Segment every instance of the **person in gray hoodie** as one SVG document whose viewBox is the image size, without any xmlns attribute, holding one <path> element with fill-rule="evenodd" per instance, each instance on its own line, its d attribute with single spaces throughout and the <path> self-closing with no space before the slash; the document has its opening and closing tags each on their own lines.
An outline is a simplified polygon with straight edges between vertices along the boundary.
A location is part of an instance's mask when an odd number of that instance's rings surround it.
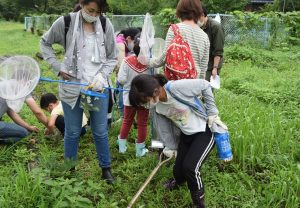
<svg viewBox="0 0 300 208">
<path fill-rule="evenodd" d="M 114 179 L 110 170 L 111 165 L 108 139 L 107 120 L 109 92 L 104 88 L 111 83 L 110 77 L 117 62 L 117 50 L 114 38 L 114 32 L 113 27 L 108 18 L 105 18 L 105 28 L 101 22 L 104 17 L 102 17 L 104 11 L 107 6 L 106 0 L 81 0 L 82 9 L 75 13 L 70 13 L 71 22 L 68 29 L 65 26 L 65 18 L 61 17 L 56 20 L 48 31 L 44 35 L 41 40 L 40 45 L 44 58 L 52 67 L 54 71 L 62 80 L 81 83 L 89 83 L 93 91 L 103 91 L 107 98 L 100 98 L 91 97 L 89 112 L 90 116 L 90 124 L 92 131 L 98 157 L 99 165 L 102 169 L 102 178 L 109 183 L 113 183 Z M 76 160 L 77 156 L 79 139 L 81 131 L 82 118 L 83 112 L 82 104 L 84 100 L 80 94 L 82 89 L 79 85 L 59 84 L 59 95 L 65 115 L 64 153 L 67 160 Z M 65 54 L 62 63 L 59 62 L 52 47 L 54 43 L 59 44 L 65 48 Z"/>
<path fill-rule="evenodd" d="M 143 74 L 135 77 L 132 81 L 129 93 L 129 100 L 131 105 L 135 107 L 142 106 L 146 106 L 150 108 L 156 107 L 156 112 L 165 116 L 171 120 L 181 131 L 180 141 L 178 145 L 177 155 L 173 171 L 174 178 L 170 179 L 164 184 L 166 188 L 172 190 L 186 182 L 190 191 L 193 202 L 196 207 L 204 208 L 204 189 L 203 182 L 201 178 L 200 169 L 204 161 L 214 146 L 214 139 L 211 131 L 208 125 L 208 121 L 209 117 L 218 115 L 218 110 L 215 104 L 214 97 L 209 82 L 203 79 L 186 79 L 173 81 L 169 81 L 162 75 L 149 75 Z M 201 95 L 205 104 L 205 109 L 198 108 L 196 100 Z"/>
</svg>

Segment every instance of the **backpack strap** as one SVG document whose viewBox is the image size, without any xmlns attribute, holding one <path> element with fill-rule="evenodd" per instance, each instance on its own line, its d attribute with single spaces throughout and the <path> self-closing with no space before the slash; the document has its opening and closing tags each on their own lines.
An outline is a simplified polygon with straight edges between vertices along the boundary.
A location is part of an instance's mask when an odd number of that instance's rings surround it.
<svg viewBox="0 0 300 208">
<path fill-rule="evenodd" d="M 198 97 L 195 96 L 194 99 L 195 102 L 194 105 L 193 105 L 185 100 L 180 98 L 174 94 L 171 90 L 171 82 L 168 82 L 166 85 L 166 89 L 171 96 L 179 102 L 186 105 L 199 114 L 199 116 L 206 120 L 207 120 L 208 117 L 206 111 L 204 104 L 200 101 Z"/>
<path fill-rule="evenodd" d="M 67 33 L 69 29 L 71 20 L 71 17 L 69 13 L 68 15 L 64 16 L 65 30 L 64 39 L 65 37 L 64 41 L 65 39 L 65 48 L 66 46 L 66 39 Z M 104 34 L 105 34 L 106 30 L 106 18 L 102 15 L 99 16 L 99 17 L 101 24 Z"/>
<path fill-rule="evenodd" d="M 67 32 L 68 32 L 71 20 L 71 17 L 69 13 L 68 15 L 64 16 L 65 30 L 64 29 L 65 33 L 64 35 L 65 45 L 65 49 L 66 47 L 66 40 Z"/>
<path fill-rule="evenodd" d="M 101 22 L 102 28 L 105 35 L 106 29 L 106 18 L 102 15 L 99 16 Z"/>
<path fill-rule="evenodd" d="M 180 35 L 179 29 L 178 25 L 174 24 L 171 24 L 171 26 L 175 36 Z"/>
</svg>

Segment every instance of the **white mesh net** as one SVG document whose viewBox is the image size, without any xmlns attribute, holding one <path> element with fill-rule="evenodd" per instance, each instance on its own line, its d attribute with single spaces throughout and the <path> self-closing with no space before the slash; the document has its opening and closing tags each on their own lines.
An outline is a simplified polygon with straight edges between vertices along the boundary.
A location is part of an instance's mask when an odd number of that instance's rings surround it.
<svg viewBox="0 0 300 208">
<path fill-rule="evenodd" d="M 153 23 L 151 17 L 149 13 L 147 13 L 145 17 L 144 23 L 140 39 L 140 52 L 138 56 L 138 61 L 143 64 L 146 65 L 147 65 L 149 61 L 151 56 L 151 52 L 150 50 L 152 47 L 154 43 L 155 30 L 154 29 Z"/>
<path fill-rule="evenodd" d="M 157 58 L 161 56 L 164 50 L 165 44 L 165 40 L 161 38 L 155 38 L 154 40 L 154 44 L 151 51 L 152 51 L 152 56 L 153 58 Z M 155 68 L 153 72 L 155 73 L 153 74 L 159 74 L 161 70 L 161 66 L 160 68 Z"/>
<path fill-rule="evenodd" d="M 38 63 L 33 59 L 29 57 L 25 56 L 14 56 L 7 59 L 0 64 L 0 97 L 6 100 L 9 107 L 15 111 L 18 112 L 21 108 L 25 99 L 35 88 L 39 81 L 40 75 L 40 71 Z"/>
<path fill-rule="evenodd" d="M 156 58 L 161 56 L 163 52 L 165 45 L 165 40 L 161 38 L 155 38 L 154 40 L 154 44 L 152 48 L 152 54 L 153 58 Z"/>
</svg>

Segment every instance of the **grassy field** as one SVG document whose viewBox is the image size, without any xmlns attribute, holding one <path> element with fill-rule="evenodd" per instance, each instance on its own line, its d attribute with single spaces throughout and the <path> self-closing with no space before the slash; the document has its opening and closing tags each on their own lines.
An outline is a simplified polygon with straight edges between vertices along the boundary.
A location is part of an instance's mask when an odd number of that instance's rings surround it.
<svg viewBox="0 0 300 208">
<path fill-rule="evenodd" d="M 205 183 L 207 207 L 223 208 L 234 207 L 247 207 L 298 208 L 300 203 L 300 97 L 299 89 L 300 83 L 300 47 L 283 45 L 271 50 L 267 50 L 245 46 L 234 46 L 226 47 L 226 61 L 222 74 L 222 89 L 216 92 L 216 99 L 222 120 L 229 125 L 234 161 L 229 164 L 222 164 L 217 157 L 215 149 L 202 168 L 202 175 Z M 116 140 L 119 131 L 120 124 L 109 130 L 109 136 L 112 159 L 112 171 L 117 180 L 115 186 L 110 186 L 101 180 L 101 174 L 97 164 L 95 147 L 90 132 L 80 140 L 79 159 L 75 172 L 70 172 L 64 164 L 63 159 L 63 139 L 46 139 L 43 135 L 43 127 L 25 106 L 20 114 L 27 121 L 42 128 L 39 134 L 33 134 L 19 143 L 9 146 L 0 146 L 0 208 L 24 207 L 126 207 L 131 199 L 157 163 L 157 152 L 152 152 L 146 157 L 139 159 L 135 158 L 134 140 L 136 133 L 134 129 L 130 134 L 129 152 L 124 155 L 118 154 Z M 191 201 L 187 185 L 172 192 L 165 191 L 161 185 L 163 181 L 172 176 L 172 163 L 162 167 L 151 183 L 142 194 L 135 207 L 152 207 L 156 208 L 171 207 L 191 207 Z M 0 22 L 0 55 L 23 54 L 33 56 L 39 51 L 39 37 L 23 31 L 21 24 Z M 38 100 L 41 94 L 45 92 L 57 92 L 57 84 L 40 83 L 33 94 Z M 43 76 L 55 77 L 48 65 L 43 62 L 39 61 Z M 34 144 L 29 141 L 33 139 L 37 142 Z"/>
</svg>

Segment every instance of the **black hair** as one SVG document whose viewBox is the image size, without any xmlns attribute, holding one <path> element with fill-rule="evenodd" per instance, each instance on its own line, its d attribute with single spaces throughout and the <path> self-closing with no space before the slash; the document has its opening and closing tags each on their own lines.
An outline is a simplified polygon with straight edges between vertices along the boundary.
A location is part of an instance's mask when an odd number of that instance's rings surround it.
<svg viewBox="0 0 300 208">
<path fill-rule="evenodd" d="M 54 94 L 50 93 L 45 93 L 47 94 L 42 95 L 40 101 L 40 107 L 43 109 L 48 109 L 46 108 L 50 105 L 48 104 L 55 103 L 58 101 L 58 100 L 56 96 Z"/>
<path fill-rule="evenodd" d="M 125 38 L 125 40 L 128 36 L 132 38 L 130 39 L 134 39 L 137 34 L 141 32 L 142 31 L 138 28 L 133 27 L 129 28 L 128 28 L 120 31 L 119 34 L 123 34 L 123 35 Z"/>
<path fill-rule="evenodd" d="M 140 35 L 142 34 L 138 33 L 135 37 L 134 39 L 134 43 L 133 52 L 134 52 L 136 56 L 138 56 L 140 52 L 140 45 L 139 47 L 140 41 Z"/>
<path fill-rule="evenodd" d="M 206 17 L 208 15 L 208 11 L 205 5 L 201 2 L 203 13 L 204 17 Z"/>
<path fill-rule="evenodd" d="M 163 86 L 168 82 L 167 78 L 163 75 L 159 74 L 156 75 L 140 74 L 133 79 L 131 83 L 131 88 L 129 92 L 129 99 L 130 103 L 133 107 L 137 107 L 142 105 L 143 104 L 147 103 L 147 97 L 153 97 L 156 90 Z"/>
<path fill-rule="evenodd" d="M 107 10 L 108 6 L 107 1 L 105 0 L 82 0 L 79 2 L 83 5 L 86 5 L 90 3 L 91 2 L 95 2 L 98 6 L 100 10 L 101 14 L 102 14 Z"/>
<path fill-rule="evenodd" d="M 77 12 L 81 10 L 82 9 L 81 4 L 79 4 L 79 3 L 75 5 L 73 9 L 73 12 Z"/>
</svg>

